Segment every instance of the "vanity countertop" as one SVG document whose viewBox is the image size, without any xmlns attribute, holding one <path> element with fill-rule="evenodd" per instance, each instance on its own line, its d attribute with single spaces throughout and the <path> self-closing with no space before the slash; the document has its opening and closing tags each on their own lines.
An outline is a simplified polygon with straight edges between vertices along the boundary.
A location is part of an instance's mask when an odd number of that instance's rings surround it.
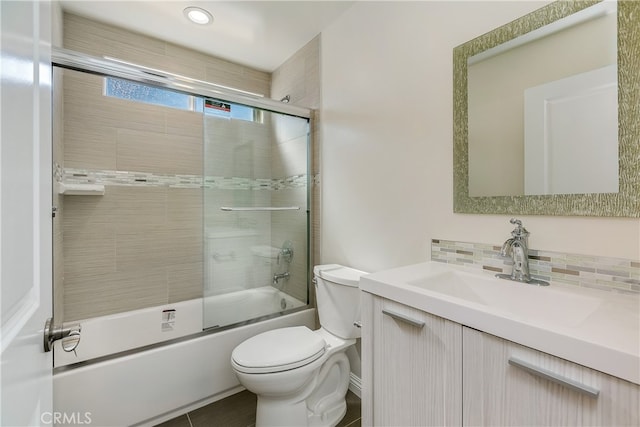
<svg viewBox="0 0 640 427">
<path fill-rule="evenodd" d="M 640 385 L 640 294 L 621 294 L 554 282 L 545 287 L 498 279 L 490 272 L 472 272 L 462 267 L 436 262 L 425 262 L 366 275 L 361 278 L 360 289 L 365 291 L 494 335 L 614 376 Z"/>
</svg>

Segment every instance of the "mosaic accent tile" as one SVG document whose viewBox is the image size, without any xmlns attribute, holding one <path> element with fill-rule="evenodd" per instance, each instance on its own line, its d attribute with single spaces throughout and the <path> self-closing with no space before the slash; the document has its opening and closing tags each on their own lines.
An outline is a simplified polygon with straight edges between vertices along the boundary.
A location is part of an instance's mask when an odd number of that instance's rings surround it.
<svg viewBox="0 0 640 427">
<path fill-rule="evenodd" d="M 60 164 L 54 162 L 53 167 L 53 178 L 55 182 L 62 182 L 64 173 L 63 169 Z"/>
<path fill-rule="evenodd" d="M 103 170 L 92 170 L 69 168 L 62 169 L 57 164 L 54 168 L 54 178 L 59 182 L 78 184 L 97 184 L 121 186 L 137 186 L 183 188 L 209 188 L 231 190 L 263 190 L 272 191 L 303 187 L 307 186 L 307 175 L 303 174 L 275 179 L 254 179 L 235 177 L 205 176 L 203 180 L 202 175 L 183 175 L 161 174 L 142 172 Z"/>
<path fill-rule="evenodd" d="M 549 281 L 556 281 L 573 285 L 621 293 L 632 294 L 640 293 L 640 262 L 636 260 L 563 253 L 531 249 L 529 254 L 530 268 L 531 275 L 536 278 Z M 432 239 L 431 261 L 440 262 L 463 266 L 468 269 L 479 271 L 488 271 L 498 273 L 510 273 L 512 269 L 512 260 L 500 256 L 500 246 L 480 243 L 457 242 L 439 239 Z"/>
</svg>

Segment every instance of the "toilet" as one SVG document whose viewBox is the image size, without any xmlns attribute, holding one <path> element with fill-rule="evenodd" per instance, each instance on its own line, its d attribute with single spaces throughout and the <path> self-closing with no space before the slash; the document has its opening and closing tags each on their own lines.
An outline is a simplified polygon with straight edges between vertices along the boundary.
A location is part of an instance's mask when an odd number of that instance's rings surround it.
<svg viewBox="0 0 640 427">
<path fill-rule="evenodd" d="M 321 328 L 313 331 L 303 326 L 282 328 L 261 333 L 239 344 L 232 352 L 231 363 L 240 383 L 247 389 L 257 395 L 256 427 L 273 426 L 335 426 L 346 414 L 346 395 L 350 378 L 350 365 L 345 352 L 360 336 L 360 329 L 353 324 L 360 319 L 360 303 L 359 280 L 365 272 L 335 264 L 314 266 L 314 281 L 316 288 L 317 306 Z"/>
</svg>

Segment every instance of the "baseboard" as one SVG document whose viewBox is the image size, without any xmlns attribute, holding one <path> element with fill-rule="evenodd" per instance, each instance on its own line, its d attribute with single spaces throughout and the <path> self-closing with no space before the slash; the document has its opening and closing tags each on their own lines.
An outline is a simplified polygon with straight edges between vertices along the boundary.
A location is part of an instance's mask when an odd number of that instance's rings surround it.
<svg viewBox="0 0 640 427">
<path fill-rule="evenodd" d="M 357 376 L 350 372 L 350 376 L 349 389 L 351 391 L 360 398 L 361 398 L 362 386 L 361 379 Z"/>
</svg>

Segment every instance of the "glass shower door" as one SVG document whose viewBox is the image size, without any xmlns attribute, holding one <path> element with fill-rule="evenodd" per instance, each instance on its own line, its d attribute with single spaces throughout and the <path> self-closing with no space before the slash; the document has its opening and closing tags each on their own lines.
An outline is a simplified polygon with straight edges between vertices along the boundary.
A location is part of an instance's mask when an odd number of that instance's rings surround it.
<svg viewBox="0 0 640 427">
<path fill-rule="evenodd" d="M 222 327 L 272 315 L 306 305 L 308 300 L 307 283 L 309 242 L 308 171 L 309 123 L 307 119 L 213 99 L 205 99 L 204 104 L 204 235 L 205 239 L 204 328 Z"/>
</svg>

